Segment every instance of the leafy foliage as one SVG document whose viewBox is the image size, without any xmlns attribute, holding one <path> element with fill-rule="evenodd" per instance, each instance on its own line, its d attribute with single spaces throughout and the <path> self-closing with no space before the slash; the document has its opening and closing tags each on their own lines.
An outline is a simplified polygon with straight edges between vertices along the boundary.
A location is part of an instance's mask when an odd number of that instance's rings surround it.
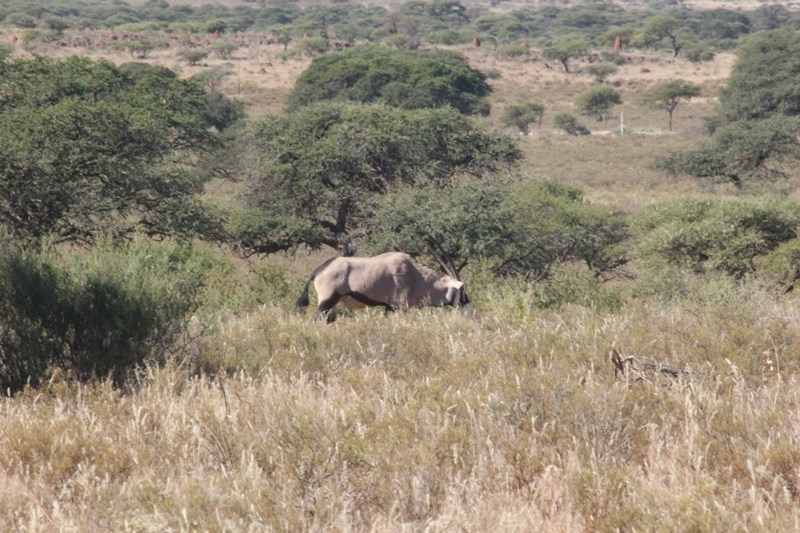
<svg viewBox="0 0 800 533">
<path fill-rule="evenodd" d="M 494 181 L 481 183 L 465 182 L 446 188 L 408 188 L 380 198 L 368 234 L 371 251 L 403 250 L 416 255 L 431 257 L 446 270 L 458 273 L 469 264 L 488 260 L 494 273 L 503 276 L 523 276 L 536 279 L 547 278 L 555 266 L 565 262 L 581 262 L 595 274 L 608 273 L 625 263 L 625 257 L 616 246 L 628 236 L 625 221 L 619 213 L 585 203 L 579 191 L 548 182 L 508 183 Z"/>
<path fill-rule="evenodd" d="M 590 65 L 585 70 L 591 75 L 592 75 L 597 83 L 604 83 L 607 77 L 617 72 L 619 67 L 613 63 L 599 63 Z"/>
<path fill-rule="evenodd" d="M 661 85 L 655 88 L 648 98 L 650 105 L 657 108 L 666 110 L 669 117 L 669 130 L 672 131 L 673 127 L 673 113 L 678 104 L 683 100 L 688 100 L 699 95 L 701 90 L 699 86 L 683 80 L 672 80 Z"/>
<path fill-rule="evenodd" d="M 290 96 L 290 108 L 297 109 L 312 102 L 331 99 L 367 103 L 383 103 L 405 109 L 434 108 L 451 106 L 466 114 L 488 114 L 489 107 L 484 98 L 490 91 L 485 75 L 467 66 L 460 54 L 443 51 L 405 51 L 366 46 L 360 46 L 316 59 L 299 77 Z"/>
<path fill-rule="evenodd" d="M 796 118 L 778 116 L 770 119 L 748 122 L 742 121 L 733 123 L 717 130 L 711 142 L 694 150 L 676 154 L 659 159 L 655 165 L 673 175 L 685 174 L 721 182 L 728 182 L 740 188 L 749 183 L 757 181 L 772 182 L 786 178 L 785 168 L 800 157 L 800 145 L 797 140 L 800 129 L 800 121 Z"/>
<path fill-rule="evenodd" d="M 453 109 L 428 109 L 408 111 L 382 105 L 347 104 L 324 102 L 304 107 L 288 115 L 269 116 L 251 126 L 237 144 L 245 148 L 241 158 L 242 172 L 251 179 L 248 201 L 266 215 L 259 224 L 275 224 L 284 229 L 277 234 L 288 235 L 298 228 L 302 231 L 278 242 L 264 242 L 267 236 L 250 248 L 253 253 L 264 253 L 288 247 L 291 242 L 317 245 L 321 242 L 340 248 L 357 226 L 366 199 L 375 194 L 383 194 L 400 184 L 444 183 L 459 171 L 481 177 L 512 164 L 520 158 L 520 152 L 508 137 L 480 129 L 468 119 Z M 324 230 L 324 239 L 320 240 L 320 230 Z"/>
<path fill-rule="evenodd" d="M 431 257 L 447 272 L 458 273 L 469 264 L 484 259 L 503 257 L 512 237 L 510 230 L 514 223 L 514 214 L 507 202 L 510 187 L 493 181 L 475 182 L 471 181 L 445 188 L 433 186 L 406 188 L 385 196 L 376 198 L 375 213 L 368 228 L 369 250 L 378 253 L 389 250 L 404 251 L 413 255 Z"/>
<path fill-rule="evenodd" d="M 569 61 L 586 54 L 588 52 L 589 44 L 587 40 L 583 35 L 577 34 L 559 35 L 550 43 L 543 48 L 542 53 L 544 58 L 549 60 L 558 61 L 562 64 L 565 72 L 569 73 Z"/>
<path fill-rule="evenodd" d="M 738 57 L 726 86 L 720 92 L 720 103 L 717 117 L 713 122 L 716 129 L 712 142 L 695 150 L 661 159 L 657 165 L 673 174 L 686 174 L 702 178 L 728 181 L 740 187 L 753 180 L 773 181 L 785 177 L 785 168 L 800 157 L 798 134 L 800 126 L 800 94 L 793 80 L 799 65 L 796 54 L 800 49 L 800 36 L 793 32 L 779 30 L 762 32 L 746 40 L 737 51 Z"/>
<path fill-rule="evenodd" d="M 654 46 L 663 41 L 667 41 L 673 52 L 674 56 L 678 56 L 684 44 L 683 39 L 687 29 L 686 23 L 678 18 L 668 15 L 655 15 L 644 20 L 644 25 L 640 32 L 634 36 L 634 43 L 649 46 Z"/>
<path fill-rule="evenodd" d="M 508 106 L 504 109 L 501 120 L 504 124 L 518 128 L 521 133 L 525 134 L 529 133 L 529 124 L 537 124 L 541 126 L 544 113 L 544 105 L 533 102 L 525 102 L 527 103 L 513 104 Z"/>
<path fill-rule="evenodd" d="M 590 131 L 583 125 L 578 122 L 577 118 L 569 113 L 558 113 L 553 119 L 554 126 L 565 131 L 567 134 L 576 136 L 589 135 Z"/>
<path fill-rule="evenodd" d="M 515 215 L 511 250 L 495 269 L 500 274 L 522 274 L 536 278 L 547 277 L 554 266 L 564 262 L 581 262 L 597 275 L 611 272 L 625 264 L 627 260 L 623 251 L 619 246 L 628 236 L 627 223 L 623 215 L 615 210 L 587 203 L 579 190 L 546 181 L 537 181 L 519 188 L 510 195 L 509 202 Z"/>
<path fill-rule="evenodd" d="M 218 140 L 209 130 L 210 125 L 224 126 L 239 115 L 234 111 L 221 118 L 217 112 L 225 105 L 218 97 L 210 98 L 196 82 L 181 79 L 165 68 L 134 64 L 118 67 L 106 62 L 95 63 L 87 59 L 73 58 L 61 62 L 39 59 L 2 64 L 0 91 L 4 96 L 0 108 L 0 221 L 13 237 L 31 240 L 53 233 L 61 239 L 91 241 L 99 234 L 123 235 L 138 227 L 150 234 L 203 234 L 212 238 L 220 229 L 198 200 L 203 181 L 187 165 L 196 154 L 213 146 Z"/>
<path fill-rule="evenodd" d="M 622 104 L 621 97 L 619 91 L 615 88 L 609 85 L 602 84 L 591 87 L 576 97 L 575 104 L 576 108 L 586 115 L 592 115 L 597 117 L 601 122 L 605 119 L 606 113 L 612 106 Z"/>
<path fill-rule="evenodd" d="M 69 261 L 47 254 L 30 253 L 6 242 L 0 255 L 0 309 L 3 317 L 0 323 L 0 386 L 17 390 L 30 381 L 35 384 L 51 370 L 62 369 L 81 379 L 112 375 L 119 384 L 134 366 L 150 359 L 163 360 L 167 348 L 188 316 L 200 303 L 204 274 L 210 266 L 202 255 L 195 255 L 191 248 L 164 244 L 134 244 L 126 248 L 97 247 L 86 257 L 73 256 Z"/>
<path fill-rule="evenodd" d="M 800 66 L 800 35 L 793 31 L 778 30 L 760 32 L 745 40 L 737 50 L 737 60 L 726 83 L 719 95 L 720 100 L 719 113 L 724 122 L 764 119 L 777 115 L 795 116 L 800 114 L 800 88 L 796 82 L 796 74 Z"/>
<path fill-rule="evenodd" d="M 753 271 L 755 258 L 767 254 L 782 244 L 796 239 L 795 229 L 800 223 L 800 210 L 795 202 L 783 199 L 750 197 L 733 199 L 712 199 L 684 198 L 666 202 L 648 209 L 633 220 L 632 229 L 637 240 L 636 253 L 648 265 L 656 266 L 664 264 L 680 266 L 698 271 L 712 270 L 739 277 Z"/>
</svg>

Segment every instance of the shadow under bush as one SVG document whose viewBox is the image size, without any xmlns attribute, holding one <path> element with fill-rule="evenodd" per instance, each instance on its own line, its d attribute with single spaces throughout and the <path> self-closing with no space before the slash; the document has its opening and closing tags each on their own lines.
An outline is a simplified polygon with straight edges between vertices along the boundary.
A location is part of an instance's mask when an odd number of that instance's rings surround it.
<svg viewBox="0 0 800 533">
<path fill-rule="evenodd" d="M 111 376 L 117 384 L 122 383 L 128 370 L 146 360 L 161 360 L 188 316 L 199 306 L 203 281 L 208 264 L 188 246 L 134 243 L 124 248 L 113 249 L 109 246 L 101 246 L 84 256 L 72 255 L 60 260 L 55 254 L 27 252 L 5 243 L 0 261 L 0 384 L 3 390 L 17 391 L 27 384 L 37 385 L 50 369 L 61 369 L 80 379 Z"/>
</svg>

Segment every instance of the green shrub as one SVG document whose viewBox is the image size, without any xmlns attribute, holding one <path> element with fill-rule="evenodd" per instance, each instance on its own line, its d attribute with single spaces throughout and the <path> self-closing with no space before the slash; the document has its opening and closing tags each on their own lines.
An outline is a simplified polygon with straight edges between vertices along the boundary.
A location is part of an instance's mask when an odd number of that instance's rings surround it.
<svg viewBox="0 0 800 533">
<path fill-rule="evenodd" d="M 209 54 L 205 50 L 199 49 L 184 49 L 178 51 L 176 55 L 180 58 L 185 60 L 190 66 L 194 66 L 207 58 Z"/>
<path fill-rule="evenodd" d="M 576 117 L 568 113 L 559 113 L 554 117 L 553 122 L 555 127 L 564 130 L 567 134 L 577 136 L 589 135 L 590 131 L 583 125 L 579 123 Z"/>
<path fill-rule="evenodd" d="M 682 51 L 685 58 L 691 62 L 695 63 L 704 62 L 710 62 L 715 58 L 714 48 L 699 45 L 695 46 L 685 47 Z"/>
<path fill-rule="evenodd" d="M 505 108 L 501 117 L 501 122 L 506 125 L 518 128 L 520 132 L 527 135 L 529 131 L 529 124 L 536 124 L 541 126 L 545 107 L 541 104 L 533 102 L 526 102 L 524 103 L 514 104 L 510 105 Z"/>
<path fill-rule="evenodd" d="M 497 51 L 498 56 L 502 57 L 511 58 L 518 58 L 529 55 L 530 49 L 527 43 L 513 43 L 511 44 L 505 45 L 498 48 Z"/>
<path fill-rule="evenodd" d="M 637 238 L 636 252 L 646 265 L 655 266 L 666 264 L 679 266 L 700 272 L 710 270 L 721 272 L 736 277 L 741 277 L 754 270 L 754 259 L 769 253 L 781 244 L 796 239 L 795 229 L 800 225 L 800 212 L 796 203 L 788 200 L 771 197 L 753 197 L 736 199 L 684 198 L 668 201 L 649 208 L 633 220 L 632 229 Z"/>
<path fill-rule="evenodd" d="M 797 280 L 800 279 L 800 240 L 796 239 L 792 239 L 779 245 L 772 251 L 764 256 L 757 258 L 754 262 L 757 276 L 767 281 L 772 285 L 776 285 L 786 291 L 793 289 Z"/>
<path fill-rule="evenodd" d="M 618 71 L 618 66 L 613 63 L 600 63 L 589 65 L 585 70 L 591 75 L 592 75 L 597 83 L 604 83 L 607 78 Z"/>
<path fill-rule="evenodd" d="M 433 44 L 438 44 L 451 46 L 467 44 L 471 42 L 471 36 L 466 31 L 453 29 L 453 28 L 444 30 L 431 32 L 431 33 L 427 35 L 427 41 Z"/>
<path fill-rule="evenodd" d="M 465 114 L 489 114 L 489 105 L 485 97 L 492 91 L 483 73 L 466 65 L 462 54 L 449 51 L 432 51 L 398 50 L 374 46 L 359 46 L 333 54 L 328 54 L 316 59 L 299 77 L 290 96 L 290 108 L 294 110 L 320 100 L 341 100 L 366 103 L 384 103 L 405 109 L 453 107 Z"/>
<path fill-rule="evenodd" d="M 281 53 L 279 57 L 283 59 L 287 59 L 306 56 L 311 57 L 319 56 L 325 53 L 329 48 L 329 44 L 326 38 L 316 36 L 311 36 L 307 37 L 303 37 L 295 41 L 286 51 Z"/>
<path fill-rule="evenodd" d="M 536 283 L 532 292 L 532 306 L 539 308 L 558 308 L 568 305 L 577 305 L 599 309 L 615 311 L 620 309 L 624 303 L 624 298 L 621 292 L 610 287 L 590 271 L 570 265 L 564 265 L 553 269 L 549 277 Z"/>
<path fill-rule="evenodd" d="M 208 261 L 187 246 L 134 243 L 125 248 L 115 250 L 104 244 L 86 255 L 72 255 L 62 261 L 52 254 L 26 252 L 12 245 L 4 244 L 0 264 L 0 317 L 0 386 L 17 390 L 29 382 L 35 385 L 51 369 L 60 369 L 80 379 L 112 376 L 117 384 L 122 383 L 131 368 L 148 360 L 162 361 L 167 348 L 180 330 L 183 322 L 199 305 Z"/>
</svg>

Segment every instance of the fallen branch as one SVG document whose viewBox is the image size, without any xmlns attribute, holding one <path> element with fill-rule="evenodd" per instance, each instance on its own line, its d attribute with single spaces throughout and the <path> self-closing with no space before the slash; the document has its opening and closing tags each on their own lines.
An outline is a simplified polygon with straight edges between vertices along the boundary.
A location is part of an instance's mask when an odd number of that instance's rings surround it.
<svg viewBox="0 0 800 533">
<path fill-rule="evenodd" d="M 675 379 L 682 378 L 689 379 L 691 376 L 688 370 L 671 368 L 656 362 L 651 358 L 647 358 L 636 356 L 622 355 L 614 348 L 612 348 L 609 355 L 612 363 L 614 364 L 615 380 L 619 374 L 625 377 L 631 375 L 635 376 L 635 381 L 650 381 L 653 375 L 661 374 Z"/>
</svg>

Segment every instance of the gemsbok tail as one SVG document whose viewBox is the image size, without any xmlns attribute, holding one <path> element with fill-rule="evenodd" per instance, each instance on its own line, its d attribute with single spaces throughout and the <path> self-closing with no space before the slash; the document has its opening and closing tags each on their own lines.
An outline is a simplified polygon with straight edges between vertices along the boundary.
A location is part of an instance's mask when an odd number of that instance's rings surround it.
<svg viewBox="0 0 800 533">
<path fill-rule="evenodd" d="M 319 273 L 327 267 L 336 257 L 334 257 L 327 260 L 314 270 L 305 284 L 303 289 L 295 304 L 295 311 L 301 313 L 303 312 L 310 302 L 309 297 L 309 287 Z"/>
</svg>

